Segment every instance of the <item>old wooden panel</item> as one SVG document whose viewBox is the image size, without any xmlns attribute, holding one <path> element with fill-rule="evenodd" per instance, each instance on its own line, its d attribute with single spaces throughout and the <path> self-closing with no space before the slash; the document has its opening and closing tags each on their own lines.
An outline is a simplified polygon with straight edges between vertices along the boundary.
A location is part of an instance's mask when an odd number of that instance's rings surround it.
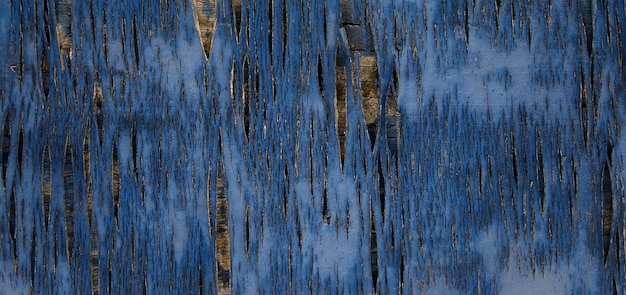
<svg viewBox="0 0 626 295">
<path fill-rule="evenodd" d="M 116 1 L 27 0 L 0 2 L 0 294 L 103 294 L 354 293 L 358 294 L 577 293 L 623 294 L 626 286 L 624 163 L 626 137 L 623 132 L 626 93 L 624 1 L 361 1 L 285 0 L 263 1 Z"/>
</svg>

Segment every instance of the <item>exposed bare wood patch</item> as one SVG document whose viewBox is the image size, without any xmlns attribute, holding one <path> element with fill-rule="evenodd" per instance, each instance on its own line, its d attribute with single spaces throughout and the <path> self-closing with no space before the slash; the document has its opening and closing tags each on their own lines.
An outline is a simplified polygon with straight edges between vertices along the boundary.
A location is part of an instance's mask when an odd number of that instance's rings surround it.
<svg viewBox="0 0 626 295">
<path fill-rule="evenodd" d="M 47 227 L 50 216 L 50 201 L 52 189 L 51 176 L 50 157 L 49 146 L 46 144 L 44 148 L 44 151 L 42 167 L 42 177 L 41 181 L 42 191 L 42 205 L 43 205 L 42 209 L 44 216 L 44 223 Z"/>
<path fill-rule="evenodd" d="M 346 91 L 346 68 L 342 65 L 338 65 L 336 69 L 336 76 L 337 80 L 336 84 L 336 88 L 335 111 L 335 115 L 336 129 L 338 134 L 340 147 L 341 160 L 342 164 L 344 162 L 345 148 L 345 141 L 347 118 Z"/>
<path fill-rule="evenodd" d="M 2 181 L 0 189 L 3 190 L 4 200 L 6 210 L 7 218 L 6 230 L 8 231 L 8 240 L 11 242 L 13 254 L 17 255 L 16 234 L 17 227 L 16 222 L 16 202 L 14 184 L 14 175 L 9 175 L 9 168 L 16 152 L 15 143 L 15 135 L 13 134 L 11 124 L 13 119 L 13 115 L 10 111 L 4 114 L 0 142 L 1 155 L 0 160 L 0 181 Z M 17 264 L 17 256 L 11 257 L 14 264 Z"/>
<path fill-rule="evenodd" d="M 57 37 L 59 44 L 60 49 L 64 51 L 69 52 L 71 47 L 71 27 L 72 17 L 71 13 L 72 7 L 72 0 L 55 0 L 55 11 L 57 22 L 56 31 Z"/>
<path fill-rule="evenodd" d="M 112 150 L 112 158 L 111 173 L 112 173 L 111 177 L 112 183 L 111 181 L 112 203 L 112 211 L 115 228 L 119 228 L 119 218 L 118 211 L 119 213 L 120 193 L 121 177 L 119 164 L 117 147 L 115 145 Z"/>
<path fill-rule="evenodd" d="M 216 15 L 216 0 L 196 0 L 194 1 L 198 27 L 201 39 L 206 56 L 209 56 L 212 43 L 213 39 L 213 33 L 215 29 Z"/>
<path fill-rule="evenodd" d="M 231 264 L 230 257 L 230 244 L 228 212 L 228 200 L 224 190 L 223 179 L 223 175 L 220 168 L 218 174 L 216 186 L 217 186 L 216 215 L 216 250 L 218 282 L 218 294 L 231 294 L 230 277 Z"/>
<path fill-rule="evenodd" d="M 361 79 L 360 83 L 361 87 L 361 92 L 363 103 L 363 111 L 366 123 L 368 124 L 372 123 L 376 120 L 379 102 L 378 95 L 378 70 L 375 55 L 360 55 L 360 67 Z M 391 109 L 395 109 L 395 100 L 392 105 Z"/>
<path fill-rule="evenodd" d="M 67 240 L 67 246 L 70 251 L 68 251 L 70 260 L 72 259 L 71 250 L 74 244 L 74 206 L 75 202 L 74 181 L 74 177 L 75 177 L 72 165 L 72 153 L 71 144 L 68 137 L 63 158 L 63 193 L 64 215 Z M 61 196 L 52 196 L 56 198 Z"/>
<path fill-rule="evenodd" d="M 602 230 L 603 252 L 604 263 L 606 264 L 609 256 L 609 252 L 611 244 L 611 233 L 613 221 L 613 197 L 612 180 L 610 167 L 608 161 L 603 165 L 601 180 L 602 200 Z"/>
</svg>

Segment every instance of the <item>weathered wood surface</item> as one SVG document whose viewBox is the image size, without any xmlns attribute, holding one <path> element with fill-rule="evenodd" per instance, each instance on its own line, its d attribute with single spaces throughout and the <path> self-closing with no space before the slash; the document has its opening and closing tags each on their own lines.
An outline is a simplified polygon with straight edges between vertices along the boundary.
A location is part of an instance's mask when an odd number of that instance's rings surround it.
<svg viewBox="0 0 626 295">
<path fill-rule="evenodd" d="M 626 136 L 623 132 L 626 82 L 623 44 L 626 20 L 623 0 L 545 1 L 251 1 L 109 1 L 29 0 L 0 2 L 0 113 L 2 132 L 0 167 L 0 291 L 7 293 L 117 294 L 314 293 L 575 293 L 624 294 L 626 286 L 624 164 Z"/>
</svg>

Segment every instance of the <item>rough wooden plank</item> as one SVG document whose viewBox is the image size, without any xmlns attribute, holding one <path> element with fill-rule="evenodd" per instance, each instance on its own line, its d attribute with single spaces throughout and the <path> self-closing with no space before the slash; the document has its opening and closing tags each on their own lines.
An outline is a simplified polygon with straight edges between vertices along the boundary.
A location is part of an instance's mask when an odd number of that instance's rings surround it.
<svg viewBox="0 0 626 295">
<path fill-rule="evenodd" d="M 30 0 L 0 4 L 0 78 L 2 137 L 0 144 L 0 228 L 0 289 L 12 293 L 298 293 L 508 293 L 524 285 L 525 291 L 540 293 L 549 291 L 619 293 L 625 289 L 624 136 L 622 130 L 624 106 L 623 46 L 625 17 L 624 1 L 519 2 L 481 1 L 387 3 L 383 1 L 277 1 L 265 2 L 211 1 L 155 2 Z"/>
</svg>

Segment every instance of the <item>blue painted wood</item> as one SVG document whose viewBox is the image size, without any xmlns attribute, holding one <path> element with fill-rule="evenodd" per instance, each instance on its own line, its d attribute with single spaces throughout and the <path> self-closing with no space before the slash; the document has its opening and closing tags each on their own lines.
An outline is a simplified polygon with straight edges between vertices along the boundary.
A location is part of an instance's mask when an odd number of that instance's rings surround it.
<svg viewBox="0 0 626 295">
<path fill-rule="evenodd" d="M 228 1 L 218 1 L 211 51 L 204 53 L 194 16 L 196 7 L 191 1 L 88 1 L 29 0 L 0 3 L 0 152 L 0 289 L 7 293 L 117 294 L 314 293 L 513 293 L 623 293 L 626 270 L 624 171 L 625 138 L 622 131 L 625 93 L 623 36 L 626 22 L 623 1 L 455 1 L 324 1 L 320 0 L 249 2 L 236 9 Z M 360 55 L 349 39 L 360 29 L 366 49 L 376 52 L 379 99 L 377 126 L 365 124 L 360 88 Z M 218 277 L 218 196 L 222 183 L 228 206 L 230 286 L 221 286 Z M 345 69 L 346 106 L 345 149 L 340 149 L 337 121 L 337 66 Z M 393 100 L 400 116 L 386 117 Z"/>
</svg>

